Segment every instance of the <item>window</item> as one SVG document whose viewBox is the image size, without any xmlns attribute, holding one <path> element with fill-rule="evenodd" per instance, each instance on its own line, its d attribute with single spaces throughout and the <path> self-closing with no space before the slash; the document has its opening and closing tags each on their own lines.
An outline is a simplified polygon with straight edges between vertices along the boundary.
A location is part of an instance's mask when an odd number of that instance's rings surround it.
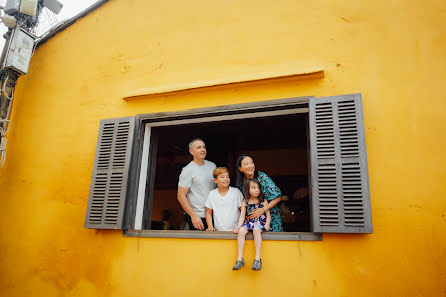
<svg viewBox="0 0 446 297">
<path fill-rule="evenodd" d="M 145 127 L 151 130 L 153 145 L 157 145 L 157 154 L 151 158 L 156 158 L 155 176 L 151 175 L 155 180 L 153 190 L 153 196 L 151 216 L 143 215 L 142 229 L 163 229 L 162 215 L 165 220 L 169 217 L 167 225 L 172 229 L 177 230 L 183 229 L 185 225 L 183 211 L 177 199 L 177 189 L 178 179 L 182 168 L 192 160 L 187 148 L 190 140 L 198 136 L 205 140 L 208 151 L 207 159 L 217 164 L 228 168 L 231 176 L 231 186 L 235 187 L 237 169 L 235 163 L 239 155 L 243 153 L 249 153 L 254 159 L 258 170 L 264 171 L 269 175 L 282 191 L 282 198 L 281 209 L 284 231 L 303 232 L 310 232 L 310 215 L 308 191 L 308 151 L 307 132 L 308 112 L 307 108 L 289 110 L 290 114 L 263 113 L 257 117 L 246 117 L 255 114 L 239 114 L 243 118 L 220 121 L 192 123 L 159 127 Z"/>
<path fill-rule="evenodd" d="M 226 166 L 230 170 L 232 183 L 236 182 L 234 163 L 239 153 L 248 152 L 253 155 L 258 170 L 265 171 L 272 177 L 283 193 L 281 208 L 285 239 L 291 234 L 302 240 L 300 232 L 368 233 L 372 232 L 361 96 L 356 94 L 322 98 L 296 98 L 176 112 L 144 115 L 134 117 L 101 121 L 85 226 L 89 228 L 121 229 L 130 230 L 130 235 L 140 231 L 161 229 L 161 213 L 169 212 L 172 229 L 181 230 L 182 209 L 176 199 L 176 190 L 179 172 L 191 159 L 187 151 L 187 144 L 193 137 L 203 137 L 208 147 L 208 159 L 220 166 Z M 199 237 L 210 237 L 200 232 L 190 232 Z M 152 236 L 161 236 L 161 231 L 151 231 Z M 176 231 L 173 235 L 181 237 L 183 231 Z M 211 237 L 229 238 L 220 234 Z M 273 237 L 279 234 L 264 234 Z"/>
</svg>

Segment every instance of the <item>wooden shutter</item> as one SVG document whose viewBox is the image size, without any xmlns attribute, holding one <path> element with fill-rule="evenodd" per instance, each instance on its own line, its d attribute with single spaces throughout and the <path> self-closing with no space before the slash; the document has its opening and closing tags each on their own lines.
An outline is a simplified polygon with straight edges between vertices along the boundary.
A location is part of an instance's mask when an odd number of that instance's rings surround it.
<svg viewBox="0 0 446 297">
<path fill-rule="evenodd" d="M 352 233 L 372 233 L 372 228 L 368 172 L 361 95 L 357 94 L 309 99 L 310 146 L 311 156 L 311 179 L 313 227 L 313 232 Z"/>
<path fill-rule="evenodd" d="M 134 133 L 135 121 L 134 117 L 121 118 L 102 120 L 100 125 L 90 189 L 89 198 L 85 223 L 85 228 L 106 229 L 122 229 L 126 197 L 129 168 L 131 156 Z"/>
</svg>

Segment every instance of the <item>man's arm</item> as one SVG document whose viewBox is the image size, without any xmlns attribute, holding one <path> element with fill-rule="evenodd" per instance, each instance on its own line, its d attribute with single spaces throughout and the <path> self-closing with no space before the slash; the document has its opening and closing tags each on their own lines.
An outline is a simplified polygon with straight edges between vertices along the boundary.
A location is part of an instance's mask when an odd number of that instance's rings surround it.
<svg viewBox="0 0 446 297">
<path fill-rule="evenodd" d="M 189 190 L 189 189 L 184 187 L 178 186 L 177 198 L 183 209 L 191 218 L 193 226 L 197 229 L 201 230 L 205 229 L 202 221 L 200 217 L 195 213 L 190 204 L 186 196 Z"/>
</svg>

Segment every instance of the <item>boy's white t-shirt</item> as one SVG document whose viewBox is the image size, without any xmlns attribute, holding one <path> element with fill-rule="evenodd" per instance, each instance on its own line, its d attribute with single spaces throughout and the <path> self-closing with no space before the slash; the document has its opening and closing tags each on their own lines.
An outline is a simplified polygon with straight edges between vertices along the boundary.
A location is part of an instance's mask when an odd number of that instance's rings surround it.
<svg viewBox="0 0 446 297">
<path fill-rule="evenodd" d="M 216 188 L 209 193 L 205 206 L 213 210 L 214 226 L 217 231 L 232 231 L 232 229 L 236 228 L 239 220 L 240 214 L 240 208 L 242 204 L 243 196 L 238 188 L 229 187 L 228 192 L 222 197 Z"/>
</svg>

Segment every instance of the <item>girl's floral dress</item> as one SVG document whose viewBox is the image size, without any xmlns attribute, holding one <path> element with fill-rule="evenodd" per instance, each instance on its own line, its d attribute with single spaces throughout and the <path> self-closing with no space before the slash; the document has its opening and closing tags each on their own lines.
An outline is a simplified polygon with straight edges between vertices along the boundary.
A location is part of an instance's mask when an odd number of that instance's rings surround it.
<svg viewBox="0 0 446 297">
<path fill-rule="evenodd" d="M 263 204 L 259 203 L 255 204 L 248 204 L 246 207 L 246 213 L 244 221 L 242 226 L 248 229 L 249 230 L 253 230 L 254 228 L 258 228 L 262 230 L 265 230 L 266 219 L 266 215 L 264 215 L 264 214 L 259 217 L 255 219 L 251 219 L 249 216 L 255 209 L 259 208 L 263 208 Z"/>
<path fill-rule="evenodd" d="M 260 183 L 262 192 L 265 199 L 269 202 L 277 198 L 282 196 L 281 190 L 277 187 L 270 177 L 264 173 L 260 171 L 258 171 L 257 179 Z M 283 230 L 282 222 L 280 212 L 277 205 L 270 209 L 271 218 L 270 231 L 275 232 L 282 232 Z M 243 194 L 243 188 L 239 190 L 241 190 Z"/>
</svg>

